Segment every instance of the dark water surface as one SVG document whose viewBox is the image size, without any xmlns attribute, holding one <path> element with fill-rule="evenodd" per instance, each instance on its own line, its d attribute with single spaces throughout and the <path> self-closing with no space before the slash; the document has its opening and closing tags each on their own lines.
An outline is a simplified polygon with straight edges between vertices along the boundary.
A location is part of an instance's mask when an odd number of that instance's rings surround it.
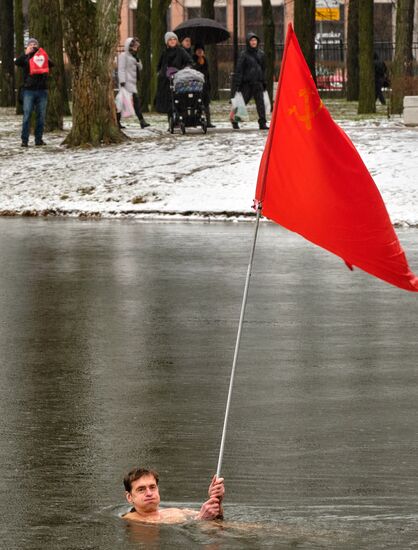
<svg viewBox="0 0 418 550">
<path fill-rule="evenodd" d="M 261 225 L 231 412 L 223 469 L 227 488 L 225 526 L 208 523 L 157 527 L 126 524 L 118 515 L 126 509 L 121 481 L 125 471 L 135 465 L 150 465 L 160 470 L 163 501 L 197 507 L 204 499 L 209 480 L 216 467 L 237 323 L 253 229 L 253 224 L 144 223 L 111 221 L 91 222 L 29 219 L 0 219 L 0 495 L 0 547 L 9 550 L 184 548 L 228 549 L 241 548 L 320 548 L 339 549 L 418 548 L 418 309 L 417 296 L 394 288 L 358 271 L 350 273 L 339 259 L 270 224 Z M 412 267 L 418 272 L 418 232 L 399 231 Z"/>
</svg>

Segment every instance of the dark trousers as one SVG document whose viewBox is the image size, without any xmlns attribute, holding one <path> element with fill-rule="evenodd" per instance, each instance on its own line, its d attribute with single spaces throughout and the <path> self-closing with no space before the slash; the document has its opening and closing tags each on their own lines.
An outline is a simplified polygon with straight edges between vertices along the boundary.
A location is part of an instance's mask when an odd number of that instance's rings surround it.
<svg viewBox="0 0 418 550">
<path fill-rule="evenodd" d="M 209 124 L 211 124 L 210 102 L 210 93 L 205 87 L 203 88 L 202 99 L 203 103 L 207 122 Z"/>
<path fill-rule="evenodd" d="M 259 119 L 258 118 L 259 125 L 266 124 L 266 115 L 263 94 L 264 90 L 261 82 L 255 82 L 253 83 L 243 83 L 240 88 L 244 100 L 246 104 L 253 98 L 254 98 Z"/>
<path fill-rule="evenodd" d="M 379 99 L 380 103 L 383 105 L 387 104 L 386 103 L 385 98 L 382 89 L 383 83 L 383 79 L 376 78 L 375 81 L 375 100 Z"/>
<path fill-rule="evenodd" d="M 139 95 L 134 93 L 132 96 L 134 110 L 136 115 L 140 122 L 140 123 L 144 123 L 144 118 L 142 113 L 142 109 L 141 102 Z M 121 119 L 121 113 L 117 113 L 117 120 L 119 125 L 120 125 Z"/>
<path fill-rule="evenodd" d="M 135 113 L 141 123 L 145 120 L 144 119 L 142 112 L 142 108 L 141 101 L 139 95 L 134 93 L 133 96 L 133 104 Z"/>
</svg>

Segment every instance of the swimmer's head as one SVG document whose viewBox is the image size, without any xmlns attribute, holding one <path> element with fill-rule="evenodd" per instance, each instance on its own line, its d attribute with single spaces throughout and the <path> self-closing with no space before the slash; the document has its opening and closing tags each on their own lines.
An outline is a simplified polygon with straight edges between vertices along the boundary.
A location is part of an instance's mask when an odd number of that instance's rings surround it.
<svg viewBox="0 0 418 550">
<path fill-rule="evenodd" d="M 125 493 L 126 499 L 134 508 L 137 513 L 141 515 L 152 513 L 158 510 L 160 502 L 160 498 L 158 486 L 158 473 L 152 470 L 142 469 L 134 469 L 127 474 L 124 479 Z"/>
<path fill-rule="evenodd" d="M 123 480 L 124 487 L 127 492 L 131 492 L 132 488 L 132 483 L 137 480 L 144 476 L 148 475 L 152 475 L 155 479 L 157 486 L 159 482 L 159 475 L 155 470 L 151 470 L 142 468 L 135 468 L 126 474 Z"/>
</svg>

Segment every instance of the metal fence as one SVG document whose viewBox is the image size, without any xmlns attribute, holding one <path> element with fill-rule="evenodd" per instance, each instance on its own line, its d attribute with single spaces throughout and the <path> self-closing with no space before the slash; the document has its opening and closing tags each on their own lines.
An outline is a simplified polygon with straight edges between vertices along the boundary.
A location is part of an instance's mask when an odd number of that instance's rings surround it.
<svg viewBox="0 0 418 550">
<path fill-rule="evenodd" d="M 331 44 L 317 44 L 315 49 L 316 59 L 316 63 L 317 83 L 320 90 L 333 91 L 344 91 L 345 85 L 347 47 L 345 43 L 339 42 Z M 217 48 L 218 54 L 218 67 L 219 89 L 229 89 L 231 76 L 233 69 L 233 45 L 228 44 L 219 44 Z M 389 67 L 393 60 L 395 50 L 395 46 L 393 42 L 376 42 L 374 45 L 374 51 L 378 55 L 379 59 L 384 61 Z M 284 50 L 284 43 L 276 44 L 275 79 L 277 79 L 280 71 L 280 65 Z M 418 42 L 413 43 L 414 74 L 418 76 Z M 246 46 L 242 42 L 239 46 L 239 51 L 242 51 Z"/>
</svg>

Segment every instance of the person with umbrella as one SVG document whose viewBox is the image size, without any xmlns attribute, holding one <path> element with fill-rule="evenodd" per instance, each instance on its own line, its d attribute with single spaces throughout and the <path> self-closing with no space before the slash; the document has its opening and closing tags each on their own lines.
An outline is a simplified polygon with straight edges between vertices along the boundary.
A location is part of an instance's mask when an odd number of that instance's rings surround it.
<svg viewBox="0 0 418 550">
<path fill-rule="evenodd" d="M 187 37 L 191 39 L 191 42 L 195 44 L 202 43 L 206 45 L 211 44 L 215 44 L 227 40 L 230 36 L 229 31 L 216 21 L 208 18 L 193 18 L 185 21 L 178 25 L 174 30 L 180 41 Z"/>
<path fill-rule="evenodd" d="M 208 128 L 216 128 L 211 122 L 210 103 L 210 97 L 211 89 L 209 69 L 207 60 L 205 55 L 204 44 L 196 43 L 194 49 L 194 54 L 193 58 L 194 62 L 194 68 L 203 74 L 205 78 L 205 81 L 202 94 L 202 98 L 205 110 L 207 125 Z"/>
<path fill-rule="evenodd" d="M 192 47 L 192 42 L 190 37 L 186 36 L 181 41 L 181 45 L 185 50 L 191 57 L 193 56 Z"/>
<path fill-rule="evenodd" d="M 246 41 L 246 49 L 240 54 L 235 71 L 232 95 L 236 92 L 241 92 L 246 105 L 253 97 L 255 101 L 258 115 L 258 121 L 260 130 L 267 130 L 266 118 L 266 114 L 263 95 L 266 88 L 265 73 L 265 54 L 259 47 L 259 37 L 254 33 L 250 32 L 247 36 Z M 234 129 L 239 129 L 238 122 L 232 121 L 232 125 Z"/>
<path fill-rule="evenodd" d="M 174 32 L 166 32 L 164 38 L 166 47 L 161 56 L 157 68 L 158 73 L 156 98 L 155 99 L 155 104 L 157 112 L 171 114 L 172 107 L 170 93 L 170 84 L 169 75 L 177 70 L 181 70 L 187 66 L 192 66 L 193 62 L 191 56 L 187 53 L 183 47 L 179 46 L 178 37 Z"/>
</svg>

